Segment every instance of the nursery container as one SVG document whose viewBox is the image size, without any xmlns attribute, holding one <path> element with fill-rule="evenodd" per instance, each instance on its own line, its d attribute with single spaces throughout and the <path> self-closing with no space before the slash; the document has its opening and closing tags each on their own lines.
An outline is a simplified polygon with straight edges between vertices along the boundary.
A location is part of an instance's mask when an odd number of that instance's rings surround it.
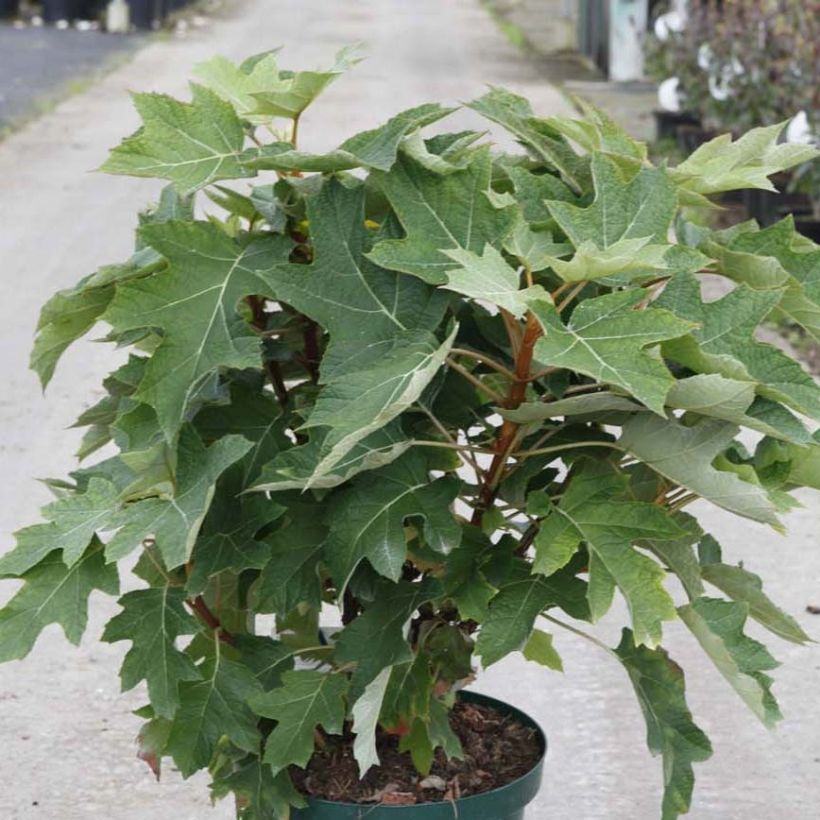
<svg viewBox="0 0 820 820">
<path fill-rule="evenodd" d="M 506 703 L 481 694 L 465 691 L 460 696 L 464 701 L 489 707 L 500 713 L 514 718 L 526 726 L 535 729 L 542 753 L 537 763 L 529 772 L 504 786 L 480 794 L 464 797 L 452 802 L 431 802 L 413 805 L 399 806 L 336 802 L 309 798 L 308 807 L 292 811 L 292 820 L 524 820 L 527 805 L 533 800 L 540 788 L 547 745 L 545 735 L 536 722 L 525 713 Z"/>
</svg>

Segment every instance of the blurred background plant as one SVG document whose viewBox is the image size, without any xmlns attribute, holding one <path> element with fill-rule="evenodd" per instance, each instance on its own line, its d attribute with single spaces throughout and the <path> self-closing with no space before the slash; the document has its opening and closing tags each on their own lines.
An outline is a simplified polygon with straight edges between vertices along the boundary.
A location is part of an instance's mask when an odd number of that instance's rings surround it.
<svg viewBox="0 0 820 820">
<path fill-rule="evenodd" d="M 789 122 L 783 139 L 796 142 L 818 142 L 820 135 L 820 0 L 690 0 L 684 15 L 670 1 L 657 6 L 653 29 L 646 39 L 646 75 L 659 83 L 661 110 L 657 114 L 659 138 L 674 135 L 684 151 L 692 151 L 717 132 L 740 134 L 753 127 Z M 775 180 L 777 187 L 794 195 L 790 198 L 776 198 L 762 193 L 746 203 L 751 216 L 766 224 L 774 221 L 786 210 L 795 213 L 802 231 L 813 238 L 817 236 L 820 217 L 820 171 L 807 165 Z"/>
</svg>

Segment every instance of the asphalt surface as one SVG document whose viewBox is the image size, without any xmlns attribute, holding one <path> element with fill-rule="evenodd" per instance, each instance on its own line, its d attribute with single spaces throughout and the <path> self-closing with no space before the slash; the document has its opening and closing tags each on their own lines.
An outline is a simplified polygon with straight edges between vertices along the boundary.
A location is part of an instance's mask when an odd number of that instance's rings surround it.
<svg viewBox="0 0 820 820">
<path fill-rule="evenodd" d="M 145 41 L 145 34 L 117 35 L 98 31 L 60 30 L 53 27 L 37 27 L 15 28 L 7 22 L 0 22 L 0 130 L 14 126 L 58 102 L 67 94 L 135 51 Z"/>
<path fill-rule="evenodd" d="M 120 360 L 107 346 L 85 341 L 67 354 L 45 398 L 25 365 L 39 306 L 57 288 L 68 286 L 96 267 L 128 256 L 137 208 L 152 200 L 159 186 L 153 182 L 94 174 L 109 148 L 138 124 L 126 92 L 132 88 L 182 93 L 192 65 L 218 52 L 236 58 L 284 44 L 284 62 L 306 68 L 328 63 L 339 46 L 363 40 L 371 57 L 331 90 L 302 123 L 303 146 L 309 150 L 329 148 L 354 131 L 376 125 L 400 109 L 432 99 L 453 102 L 480 94 L 486 83 L 505 85 L 529 95 L 540 113 L 567 112 L 567 102 L 498 33 L 477 0 L 383 0 L 376 2 L 325 0 L 246 0 L 228 17 L 185 39 L 154 41 L 88 91 L 70 98 L 0 144 L 0 255 L 5 293 L 0 305 L 0 456 L 4 482 L 0 518 L 0 551 L 11 547 L 10 532 L 34 520 L 48 493 L 32 477 L 60 475 L 70 468 L 80 434 L 65 427 L 99 396 L 100 379 Z M 12 820 L 226 820 L 233 815 L 228 802 L 209 809 L 205 775 L 184 782 L 170 769 L 158 785 L 135 755 L 134 736 L 140 721 L 129 713 L 144 702 L 140 691 L 120 695 L 116 668 L 128 644 L 97 644 L 104 621 L 117 610 L 112 599 L 93 597 L 88 634 L 79 649 L 69 646 L 56 626 L 48 628 L 27 660 L 0 667 L 0 818 Z M 561 633 L 555 643 L 564 658 L 565 674 L 550 673 L 516 658 L 490 669 L 477 688 L 527 709 L 545 727 L 550 743 L 544 786 L 527 820 L 657 820 L 662 766 L 646 752 L 642 718 L 623 671 L 596 647 Z M 715 744 L 715 758 L 698 768 L 698 784 L 691 817 L 701 820 L 806 820 L 817 817 L 820 804 L 820 650 L 769 642 L 783 663 L 776 690 L 788 720 L 775 735 L 760 727 L 687 636 L 672 626 L 666 643 L 688 672 L 690 705 Z M 727 556 L 770 578 L 769 592 L 793 612 L 812 636 L 820 638 L 820 618 L 806 614 L 805 605 L 820 598 L 817 496 L 788 518 L 788 539 L 704 505 L 696 511 L 723 543 Z M 614 643 L 624 613 L 616 609 L 597 633 Z M 450 121 L 454 129 L 477 124 L 466 112 Z M 13 594 L 15 583 L 1 583 L 0 601 Z"/>
</svg>

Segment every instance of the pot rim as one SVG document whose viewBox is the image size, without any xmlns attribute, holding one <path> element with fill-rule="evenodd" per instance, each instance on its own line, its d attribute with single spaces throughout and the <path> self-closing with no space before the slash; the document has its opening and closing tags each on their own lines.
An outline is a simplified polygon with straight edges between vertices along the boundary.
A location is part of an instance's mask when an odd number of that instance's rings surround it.
<svg viewBox="0 0 820 820">
<path fill-rule="evenodd" d="M 506 791 L 514 791 L 527 779 L 536 776 L 540 781 L 541 773 L 548 749 L 547 737 L 541 726 L 529 715 L 514 705 L 485 694 L 470 690 L 460 690 L 457 697 L 468 702 L 479 703 L 495 709 L 503 714 L 512 716 L 528 727 L 534 729 L 541 748 L 541 754 L 531 769 L 517 778 L 501 786 L 476 794 L 471 795 L 451 801 L 431 801 L 426 803 L 394 806 L 378 803 L 344 802 L 304 796 L 308 806 L 323 807 L 334 807 L 388 811 L 414 810 L 418 812 L 423 810 L 444 805 L 463 806 L 486 799 L 493 795 L 497 795 Z"/>
</svg>

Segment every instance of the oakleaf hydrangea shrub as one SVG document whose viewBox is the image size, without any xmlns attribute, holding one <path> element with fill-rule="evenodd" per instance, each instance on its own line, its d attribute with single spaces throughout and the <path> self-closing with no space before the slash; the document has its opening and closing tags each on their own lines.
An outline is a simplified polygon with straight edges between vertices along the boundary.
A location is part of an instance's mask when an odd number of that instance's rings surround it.
<svg viewBox="0 0 820 820">
<path fill-rule="evenodd" d="M 780 531 L 796 486 L 820 487 L 820 442 L 806 420 L 820 418 L 820 390 L 795 360 L 753 337 L 756 325 L 784 315 L 820 337 L 820 248 L 795 234 L 790 218 L 764 230 L 749 222 L 721 232 L 703 227 L 713 193 L 770 186 L 769 175 L 813 158 L 813 148 L 779 143 L 780 125 L 713 140 L 675 168 L 649 163 L 646 148 L 590 106 L 579 119 L 536 117 L 525 99 L 495 87 L 467 106 L 521 146 L 518 154 L 500 153 L 482 132 L 445 130 L 448 107 L 420 104 L 320 155 L 301 150 L 296 142 L 304 109 L 356 58 L 344 51 L 329 71 L 285 72 L 272 52 L 236 65 L 219 57 L 199 67 L 189 102 L 151 93 L 134 95 L 143 126 L 112 151 L 104 171 L 166 180 L 156 205 L 140 213 L 134 253 L 56 294 L 43 308 L 31 363 L 46 385 L 64 349 L 101 324 L 123 363 L 104 380 L 105 396 L 80 415 L 82 465 L 66 479 L 49 481 L 55 498 L 0 561 L 0 577 L 23 582 L 0 613 L 0 661 L 26 657 L 43 627 L 57 622 L 74 644 L 85 631 L 89 593 L 118 594 L 120 562 L 134 571 L 101 640 L 128 644 L 121 671 L 123 689 L 144 686 L 140 753 L 157 772 L 168 757 L 184 776 L 209 768 L 216 798 L 233 792 L 242 818 L 285 818 L 302 801 L 288 773 L 307 764 L 318 740 L 350 730 L 362 775 L 378 762 L 376 731 L 393 734 L 422 774 L 436 752 L 462 754 L 447 713 L 476 672 L 518 651 L 553 675 L 562 665 L 551 635 L 562 628 L 585 637 L 620 595 L 630 616 L 612 656 L 620 662 L 645 714 L 649 747 L 663 758 L 663 818 L 687 813 L 693 786 L 693 765 L 710 757 L 710 744 L 686 706 L 683 672 L 662 647 L 664 624 L 679 618 L 758 718 L 770 727 L 781 718 L 768 675 L 777 661 L 743 630 L 750 618 L 787 642 L 809 640 L 796 621 L 768 600 L 753 569 L 723 561 L 720 544 L 686 509 L 698 498 Z M 705 302 L 700 284 L 707 273 L 729 280 L 726 296 Z M 322 633 L 319 616 L 336 607 L 340 629 Z"/>
</svg>

